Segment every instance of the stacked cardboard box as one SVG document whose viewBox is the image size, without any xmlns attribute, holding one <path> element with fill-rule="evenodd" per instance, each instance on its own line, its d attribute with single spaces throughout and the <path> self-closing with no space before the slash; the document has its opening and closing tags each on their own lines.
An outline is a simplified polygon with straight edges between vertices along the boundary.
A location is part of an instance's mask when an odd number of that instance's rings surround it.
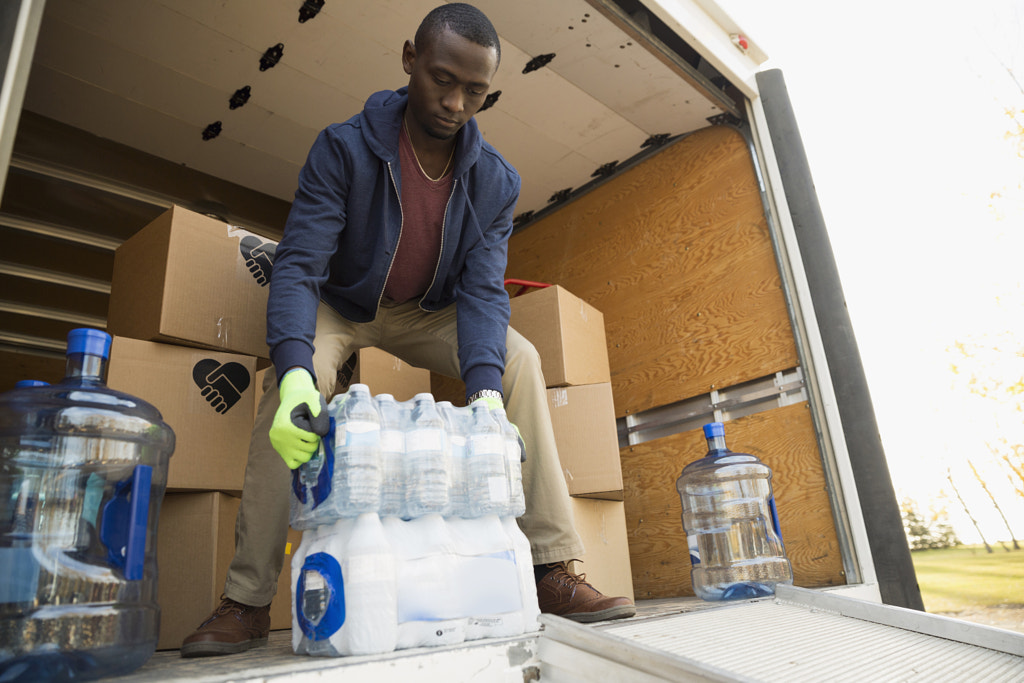
<svg viewBox="0 0 1024 683">
<path fill-rule="evenodd" d="M 603 314 L 591 305 L 556 285 L 511 298 L 511 326 L 534 344 L 540 355 L 548 392 L 548 402 L 561 464 L 572 500 L 577 529 L 585 543 L 584 570 L 601 590 L 610 594 L 632 596 L 633 592 L 623 505 L 623 486 Z"/>
<path fill-rule="evenodd" d="M 107 328 L 113 337 L 107 385 L 153 403 L 176 434 L 176 447 L 169 464 L 167 487 L 158 527 L 158 592 L 161 609 L 160 649 L 176 648 L 217 603 L 233 551 L 233 529 L 243 483 L 257 391 L 256 370 L 269 364 L 264 332 L 267 289 L 276 243 L 251 233 L 179 207 L 174 206 L 121 245 L 115 255 Z M 272 628 L 290 627 L 289 600 L 276 600 L 272 612 Z M 290 585 L 290 558 L 286 558 L 281 585 Z"/>
<path fill-rule="evenodd" d="M 510 325 L 534 344 L 540 355 L 548 393 L 549 406 L 561 463 L 570 495 L 621 501 L 623 487 L 603 315 L 600 311 L 559 286 L 555 285 L 512 298 Z"/>
<path fill-rule="evenodd" d="M 223 493 L 215 492 L 175 493 L 166 495 L 161 512 L 157 553 L 159 569 L 158 585 L 161 607 L 161 619 L 158 649 L 178 649 L 184 638 L 206 618 L 222 593 L 228 568 L 234 553 L 234 529 L 240 499 Z M 301 532 L 289 530 L 282 573 L 279 578 L 277 593 L 270 610 L 272 629 L 289 628 L 291 623 L 290 588 L 291 557 L 301 542 Z"/>
</svg>

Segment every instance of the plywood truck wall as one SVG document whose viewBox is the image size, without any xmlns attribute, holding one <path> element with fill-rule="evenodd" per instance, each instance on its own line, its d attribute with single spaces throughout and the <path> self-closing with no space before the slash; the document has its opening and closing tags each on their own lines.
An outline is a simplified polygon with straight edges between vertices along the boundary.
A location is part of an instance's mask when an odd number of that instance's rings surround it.
<svg viewBox="0 0 1024 683">
<path fill-rule="evenodd" d="M 604 313 L 617 417 L 662 406 L 789 370 L 799 365 L 790 322 L 747 143 L 740 133 L 729 127 L 712 127 L 695 132 L 513 236 L 510 244 L 507 276 L 560 284 Z M 781 525 L 798 586 L 819 587 L 846 583 L 824 475 L 808 404 L 801 403 L 762 412 L 726 423 L 730 447 L 757 455 L 773 469 Z M 706 448 L 698 429 L 621 449 L 626 516 L 635 594 L 638 599 L 691 595 L 688 554 L 674 482 L 684 465 L 704 455 Z"/>
</svg>

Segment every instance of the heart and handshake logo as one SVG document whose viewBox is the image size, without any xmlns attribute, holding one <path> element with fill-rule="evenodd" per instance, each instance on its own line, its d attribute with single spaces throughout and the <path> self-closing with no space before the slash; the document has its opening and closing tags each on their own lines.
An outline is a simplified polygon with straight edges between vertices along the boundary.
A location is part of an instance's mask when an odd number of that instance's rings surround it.
<svg viewBox="0 0 1024 683">
<path fill-rule="evenodd" d="M 250 375 L 246 367 L 238 363 L 230 362 L 222 364 L 213 359 L 204 359 L 195 364 L 193 371 L 193 379 L 195 383 L 201 390 L 201 394 L 210 405 L 219 413 L 224 414 L 237 402 L 248 387 L 251 380 Z"/>
<path fill-rule="evenodd" d="M 248 235 L 241 238 L 239 246 L 241 255 L 245 258 L 245 264 L 249 269 L 254 278 L 261 287 L 269 283 L 273 267 L 273 260 L 276 253 L 276 243 L 264 241 L 253 235 Z"/>
</svg>

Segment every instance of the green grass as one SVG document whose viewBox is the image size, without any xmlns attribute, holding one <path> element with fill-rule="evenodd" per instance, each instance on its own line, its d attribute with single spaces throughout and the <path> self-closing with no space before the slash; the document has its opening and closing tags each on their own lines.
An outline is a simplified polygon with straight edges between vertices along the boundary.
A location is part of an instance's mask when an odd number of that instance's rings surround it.
<svg viewBox="0 0 1024 683">
<path fill-rule="evenodd" d="M 1001 545 L 995 544 L 991 554 L 987 553 L 983 545 L 962 546 L 955 548 L 912 552 L 912 558 L 926 610 L 931 613 L 954 612 L 977 608 L 1024 604 L 1024 550 L 1015 550 L 1005 551 Z"/>
</svg>

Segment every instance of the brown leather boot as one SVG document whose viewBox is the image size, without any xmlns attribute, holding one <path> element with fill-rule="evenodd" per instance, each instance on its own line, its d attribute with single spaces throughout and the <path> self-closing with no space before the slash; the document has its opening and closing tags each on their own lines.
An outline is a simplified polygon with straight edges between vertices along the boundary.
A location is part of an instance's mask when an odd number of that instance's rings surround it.
<svg viewBox="0 0 1024 683">
<path fill-rule="evenodd" d="M 567 561 L 545 565 L 552 569 L 537 582 L 537 592 L 541 612 L 553 614 L 578 622 L 587 623 L 634 616 L 636 612 L 634 604 L 627 597 L 613 597 L 605 596 L 585 580 L 586 574 L 576 574 L 569 570 Z"/>
<path fill-rule="evenodd" d="M 267 644 L 270 623 L 269 606 L 257 607 L 245 605 L 222 595 L 220 604 L 202 624 L 191 634 L 184 639 L 180 652 L 182 657 L 214 656 L 237 653 Z"/>
</svg>

